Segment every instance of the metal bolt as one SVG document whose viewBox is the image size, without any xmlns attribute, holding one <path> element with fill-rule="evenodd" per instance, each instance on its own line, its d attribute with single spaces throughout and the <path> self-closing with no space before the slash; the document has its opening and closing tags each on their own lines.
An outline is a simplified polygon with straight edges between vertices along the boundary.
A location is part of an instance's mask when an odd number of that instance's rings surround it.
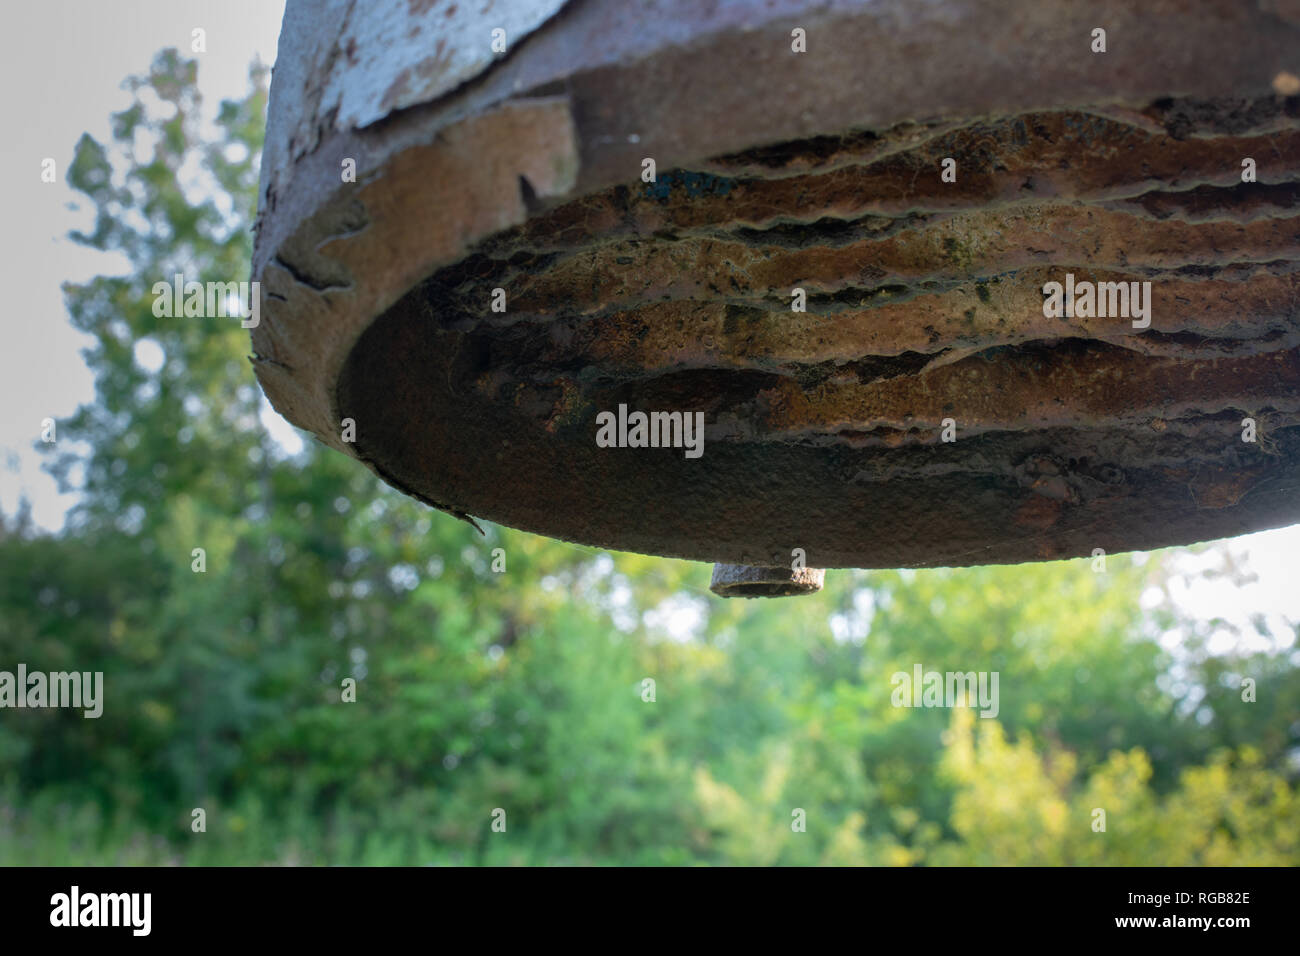
<svg viewBox="0 0 1300 956">
<path fill-rule="evenodd" d="M 809 594 L 820 591 L 824 583 L 825 569 L 801 568 L 716 564 L 713 570 L 710 590 L 722 597 L 774 597 Z"/>
</svg>

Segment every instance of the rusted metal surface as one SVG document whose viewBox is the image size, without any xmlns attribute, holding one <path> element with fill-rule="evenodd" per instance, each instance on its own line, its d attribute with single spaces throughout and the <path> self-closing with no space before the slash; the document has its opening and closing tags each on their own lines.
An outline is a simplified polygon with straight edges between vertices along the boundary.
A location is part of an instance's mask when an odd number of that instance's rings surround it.
<svg viewBox="0 0 1300 956">
<path fill-rule="evenodd" d="M 254 274 L 269 294 L 254 340 L 259 377 L 278 410 L 409 493 L 439 507 L 591 545 L 773 569 L 788 565 L 792 547 L 818 567 L 934 566 L 1049 559 L 1185 543 L 1300 521 L 1300 100 L 1279 92 L 1279 78 L 1300 72 L 1300 29 L 1286 7 L 1234 2 L 1069 5 L 954 2 L 797 4 L 648 4 L 639 17 L 618 6 L 571 0 L 496 64 L 454 90 L 434 82 L 387 120 L 329 111 L 300 91 L 337 89 L 343 61 L 317 57 L 273 84 L 270 134 Z M 704 414 L 704 454 L 690 459 L 678 448 L 607 448 L 596 444 L 598 414 L 621 407 Z M 1136 328 L 1128 316 L 1045 315 L 1043 287 L 1070 273 L 1078 283 L 1149 283 L 1149 325 Z M 307 44 L 315 52 L 354 35 L 342 14 Z M 358 182 L 338 184 L 340 156 L 357 159 Z M 1108 29 L 1108 53 L 1088 50 L 1093 27 Z M 806 29 L 809 53 L 791 53 L 791 28 Z M 655 181 L 640 179 L 645 157 L 656 159 Z M 1256 182 L 1242 181 L 1243 158 L 1254 160 Z M 790 309 L 796 287 L 806 295 L 806 312 Z M 956 182 L 941 178 L 944 159 L 955 160 Z M 344 418 L 355 421 L 355 443 L 341 438 Z M 1248 417 L 1259 440 L 1241 440 Z M 489 307 L 500 288 L 507 310 Z"/>
</svg>

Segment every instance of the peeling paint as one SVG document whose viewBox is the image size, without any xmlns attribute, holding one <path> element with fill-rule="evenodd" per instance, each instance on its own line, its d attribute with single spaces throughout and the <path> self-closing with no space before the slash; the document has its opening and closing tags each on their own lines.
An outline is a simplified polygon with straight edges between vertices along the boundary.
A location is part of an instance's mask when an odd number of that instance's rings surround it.
<svg viewBox="0 0 1300 956">
<path fill-rule="evenodd" d="M 350 16 L 335 45 L 350 52 L 345 66 L 335 65 L 323 87 L 322 108 L 337 108 L 336 128 L 363 128 L 385 118 L 393 111 L 433 101 L 487 70 L 504 55 L 492 50 L 493 30 L 504 29 L 507 53 L 563 7 L 566 0 L 477 0 L 367 0 L 357 15 Z"/>
</svg>

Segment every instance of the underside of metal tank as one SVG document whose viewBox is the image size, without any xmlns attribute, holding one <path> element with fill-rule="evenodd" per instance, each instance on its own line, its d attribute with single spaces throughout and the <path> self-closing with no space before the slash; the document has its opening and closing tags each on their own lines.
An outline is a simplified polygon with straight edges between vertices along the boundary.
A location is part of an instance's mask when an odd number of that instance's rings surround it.
<svg viewBox="0 0 1300 956">
<path fill-rule="evenodd" d="M 714 591 L 749 596 L 815 592 L 824 568 L 956 566 L 1046 560 L 1184 544 L 1300 522 L 1300 5 L 1285 2 L 1007 3 L 954 2 L 722 3 L 502 2 L 479 10 L 441 2 L 290 3 L 272 88 L 254 269 L 265 299 L 252 347 L 260 381 L 279 412 L 405 492 L 437 508 L 592 546 L 715 562 Z M 636 445 L 636 412 L 664 427 L 665 448 Z M 675 438 L 699 420 L 698 449 Z M 1068 308 L 1053 309 L 1054 287 L 1074 293 Z M 597 440 L 611 420 L 617 442 Z"/>
</svg>

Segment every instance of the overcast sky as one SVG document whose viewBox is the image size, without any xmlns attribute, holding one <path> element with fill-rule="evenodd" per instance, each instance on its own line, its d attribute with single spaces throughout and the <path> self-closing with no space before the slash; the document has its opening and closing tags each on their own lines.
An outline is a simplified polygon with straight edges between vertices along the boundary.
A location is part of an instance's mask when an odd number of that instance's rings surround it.
<svg viewBox="0 0 1300 956">
<path fill-rule="evenodd" d="M 107 142 L 110 114 L 127 106 L 130 98 L 119 86 L 126 76 L 145 72 L 157 50 L 173 45 L 188 55 L 192 29 L 204 28 L 208 47 L 199 57 L 199 86 L 210 115 L 222 98 L 240 97 L 246 92 L 248 64 L 256 57 L 273 64 L 284 0 L 41 0 L 7 5 L 0 68 L 6 94 L 6 140 L 0 152 L 0 183 L 4 191 L 4 215 L 0 217 L 0 256 L 10 300 L 0 328 L 0 509 L 12 515 L 22 494 L 31 501 L 38 525 L 58 529 L 72 499 L 60 496 L 34 448 L 43 418 L 62 419 L 93 397 L 91 377 L 79 353 L 88 340 L 70 327 L 59 286 L 63 280 L 84 281 L 98 273 L 124 271 L 124 261 L 84 250 L 64 238 L 70 229 L 89 226 L 88 210 L 77 216 L 65 207 L 75 198 L 63 179 L 76 142 L 84 131 Z M 1260 612 L 1285 631 L 1283 620 L 1300 620 L 1300 526 L 1241 538 L 1220 548 L 1249 554 L 1248 565 L 1260 577 L 1256 585 L 1238 590 L 1224 582 L 1199 585 L 1181 596 L 1188 610 L 1205 618 L 1221 616 L 1243 623 Z M 40 182 L 41 160 L 54 157 L 60 180 L 51 186 Z M 292 429 L 272 413 L 277 437 L 291 446 L 297 443 Z"/>
</svg>

